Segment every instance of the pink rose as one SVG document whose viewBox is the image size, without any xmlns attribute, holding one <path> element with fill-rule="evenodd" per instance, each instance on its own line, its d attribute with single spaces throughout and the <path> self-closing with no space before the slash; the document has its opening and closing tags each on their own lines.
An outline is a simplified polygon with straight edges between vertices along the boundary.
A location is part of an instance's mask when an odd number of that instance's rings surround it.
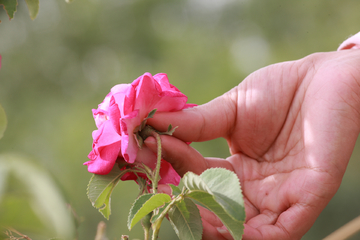
<svg viewBox="0 0 360 240">
<path fill-rule="evenodd" d="M 161 73 L 153 76 L 149 73 L 145 73 L 130 84 L 121 84 L 114 86 L 101 104 L 100 103 L 97 110 L 93 109 L 93 114 L 97 128 L 92 134 L 93 138 L 93 149 L 88 156 L 90 160 L 83 164 L 88 166 L 88 171 L 97 174 L 107 174 L 110 172 L 118 158 L 123 159 L 128 163 L 143 163 L 152 169 L 156 167 L 156 155 L 144 146 L 140 149 L 135 138 L 135 130 L 154 108 L 159 112 L 165 112 L 178 111 L 195 105 L 186 103 L 188 98 L 174 86 L 170 84 L 166 74 Z M 169 183 L 179 185 L 180 177 L 168 162 L 162 159 L 160 174 L 161 179 L 158 183 L 162 184 Z M 131 173 L 124 176 L 121 180 L 137 180 L 136 174 Z M 146 176 L 139 176 L 146 178 Z"/>
</svg>

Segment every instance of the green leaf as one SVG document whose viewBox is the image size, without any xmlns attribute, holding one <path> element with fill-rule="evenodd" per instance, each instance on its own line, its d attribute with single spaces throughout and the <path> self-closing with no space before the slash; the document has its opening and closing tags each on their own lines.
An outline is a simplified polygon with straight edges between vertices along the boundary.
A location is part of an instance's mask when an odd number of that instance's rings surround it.
<svg viewBox="0 0 360 240">
<path fill-rule="evenodd" d="M 201 178 L 200 176 L 195 174 L 191 172 L 188 172 L 184 175 L 183 179 L 184 185 L 190 190 L 199 190 L 208 193 L 212 195 L 212 193 L 208 186 L 206 184 Z"/>
<path fill-rule="evenodd" d="M 6 129 L 7 125 L 7 119 L 6 114 L 4 110 L 0 104 L 0 139 L 2 138 Z"/>
<path fill-rule="evenodd" d="M 185 198 L 185 199 L 181 201 L 176 203 L 169 211 L 168 215 L 170 222 L 174 229 L 179 239 L 194 240 L 201 240 L 202 236 L 202 230 L 203 232 L 201 217 L 199 211 L 197 207 L 193 201 Z"/>
<path fill-rule="evenodd" d="M 153 117 L 157 110 L 158 109 L 154 109 L 148 114 L 147 119 L 148 119 Z"/>
<path fill-rule="evenodd" d="M 136 131 L 135 134 L 135 139 L 137 144 L 140 149 L 141 149 L 144 142 L 143 138 L 140 136 L 138 131 Z"/>
<path fill-rule="evenodd" d="M 39 10 L 39 0 L 25 0 L 28 7 L 29 13 L 31 19 L 34 20 L 38 14 Z"/>
<path fill-rule="evenodd" d="M 173 128 L 172 129 L 171 123 L 168 128 L 168 132 L 167 130 L 166 134 L 172 136 L 175 131 L 178 127 L 179 126 L 177 126 Z"/>
<path fill-rule="evenodd" d="M 243 198 L 239 180 L 235 173 L 232 172 L 223 168 L 212 168 L 203 172 L 200 176 L 201 178 L 209 188 L 213 194 L 215 199 L 224 209 L 228 214 L 236 220 L 241 221 L 245 220 L 245 215 Z"/>
<path fill-rule="evenodd" d="M 99 209 L 99 211 L 105 218 L 109 219 L 109 215 L 111 214 L 111 195 L 113 190 L 119 181 L 122 176 L 129 171 L 125 170 L 121 170 L 116 163 L 113 168 L 109 174 L 105 175 L 100 175 L 94 174 L 91 178 L 88 185 L 87 193 L 88 197 L 92 204 L 95 208 Z"/>
<path fill-rule="evenodd" d="M 165 203 L 165 205 L 158 209 L 158 210 L 157 214 L 152 216 L 151 221 L 151 223 L 153 223 L 158 219 L 161 214 L 166 208 L 170 203 Z"/>
<path fill-rule="evenodd" d="M 15 11 L 16 13 L 18 3 L 17 0 L 0 0 L 0 5 L 3 5 L 4 10 L 7 12 L 7 16 L 8 14 L 10 21 L 14 16 Z"/>
<path fill-rule="evenodd" d="M 172 191 L 172 195 L 177 196 L 180 194 L 181 194 L 181 190 L 176 186 L 172 184 L 169 184 L 170 188 L 171 186 Z"/>
<path fill-rule="evenodd" d="M 146 216 L 141 219 L 141 224 L 143 227 L 143 228 L 148 230 L 149 231 L 151 227 L 151 219 L 153 215 L 153 214 L 151 211 L 150 213 L 146 215 Z"/>
<path fill-rule="evenodd" d="M 212 211 L 219 218 L 229 231 L 235 240 L 241 240 L 243 232 L 244 227 L 243 225 L 244 221 L 238 221 L 234 219 L 225 212 L 221 205 L 217 203 L 212 195 L 204 192 L 198 191 L 193 191 L 185 196 L 193 199 L 199 202 L 208 209 Z"/>
<path fill-rule="evenodd" d="M 128 226 L 129 230 L 139 221 L 148 214 L 157 208 L 171 201 L 171 199 L 169 195 L 161 193 L 157 194 L 145 194 L 136 199 L 130 211 L 128 219 Z"/>
<path fill-rule="evenodd" d="M 243 205 L 243 201 L 242 197 L 235 202 L 233 198 L 234 194 L 230 194 L 230 196 L 224 195 L 224 194 L 228 193 L 227 190 L 219 191 L 219 186 L 210 179 L 210 177 L 219 174 L 222 180 L 224 173 L 226 173 L 228 178 L 232 178 L 234 177 L 232 172 L 225 169 L 216 168 L 203 175 L 199 176 L 193 173 L 189 172 L 184 175 L 183 181 L 185 186 L 190 190 L 185 196 L 194 200 L 199 203 L 203 206 L 215 213 L 227 228 L 235 240 L 240 239 L 243 233 L 243 224 L 245 220 L 245 214 L 243 214 L 244 209 Z M 224 185 L 221 187 L 225 188 L 225 186 L 233 191 L 239 191 L 241 192 L 239 185 L 234 187 L 230 185 Z M 238 213 L 241 215 L 233 217 L 234 213 Z M 234 208 L 240 208 L 235 211 Z M 237 190 L 235 187 L 239 187 Z M 237 193 L 235 196 L 239 195 Z M 209 185 L 208 187 L 207 182 Z"/>
</svg>

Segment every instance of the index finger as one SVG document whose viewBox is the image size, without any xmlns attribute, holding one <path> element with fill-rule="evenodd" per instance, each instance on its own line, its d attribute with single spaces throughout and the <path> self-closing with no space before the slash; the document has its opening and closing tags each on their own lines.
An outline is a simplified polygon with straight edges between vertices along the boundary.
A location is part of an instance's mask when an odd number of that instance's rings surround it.
<svg viewBox="0 0 360 240">
<path fill-rule="evenodd" d="M 170 124 L 174 127 L 178 127 L 174 133 L 174 136 L 186 142 L 194 142 L 205 141 L 221 137 L 226 137 L 234 126 L 236 117 L 237 99 L 237 87 L 205 104 L 175 112 L 157 112 L 154 117 L 148 120 L 148 124 L 160 131 L 166 131 Z"/>
</svg>

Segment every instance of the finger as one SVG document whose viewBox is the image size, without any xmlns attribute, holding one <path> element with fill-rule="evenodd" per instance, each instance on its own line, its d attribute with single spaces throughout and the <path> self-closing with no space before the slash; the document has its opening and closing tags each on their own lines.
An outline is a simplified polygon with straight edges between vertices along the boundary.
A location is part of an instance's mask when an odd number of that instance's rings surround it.
<svg viewBox="0 0 360 240">
<path fill-rule="evenodd" d="M 219 218 L 212 212 L 205 208 L 201 206 L 197 205 L 197 206 L 199 210 L 200 214 L 202 220 L 205 220 L 210 224 L 215 227 L 222 227 L 223 225 L 223 224 Z"/>
<path fill-rule="evenodd" d="M 176 126 L 178 127 L 173 135 L 182 140 L 187 142 L 200 141 L 204 141 L 227 136 L 234 124 L 236 117 L 237 88 L 235 88 L 223 95 L 205 104 L 192 108 L 185 109 L 181 111 L 166 113 L 159 112 L 155 114 L 153 118 L 149 119 L 148 123 L 156 129 L 160 131 L 166 131 L 169 125 Z"/>
<path fill-rule="evenodd" d="M 252 218 L 247 221 L 247 223 L 248 225 L 253 227 L 256 228 L 263 225 L 274 225 L 279 215 L 273 212 L 268 210 L 264 210 L 261 214 L 259 214 Z"/>
<path fill-rule="evenodd" d="M 315 221 L 318 216 L 325 205 L 315 205 L 312 207 L 302 204 L 295 204 L 287 210 L 279 215 L 278 219 L 273 223 L 272 217 L 265 217 L 263 216 L 258 219 L 261 224 L 259 224 L 253 221 L 250 221 L 245 224 L 243 239 L 245 240 L 260 239 L 300 239 L 308 231 Z"/>
<path fill-rule="evenodd" d="M 355 49 L 360 49 L 360 32 L 352 36 L 346 40 L 341 44 L 337 50 L 340 51 L 338 50 Z"/>
<path fill-rule="evenodd" d="M 196 174 L 200 174 L 207 169 L 207 164 L 204 158 L 201 154 L 191 147 L 184 142 L 176 138 L 168 136 L 161 136 L 162 150 L 162 158 L 169 162 L 180 176 L 183 176 L 186 172 L 190 171 Z M 155 139 L 152 137 L 148 137 L 144 142 L 149 149 L 155 153 L 157 152 L 157 147 Z"/>
<path fill-rule="evenodd" d="M 223 226 L 218 228 L 217 227 L 218 232 L 226 239 L 229 240 L 233 240 L 233 238 L 230 233 L 225 226 Z"/>
<path fill-rule="evenodd" d="M 158 192 L 160 193 L 164 193 L 170 195 L 172 195 L 172 190 L 170 186 L 166 184 L 159 184 L 158 187 Z"/>
<path fill-rule="evenodd" d="M 233 167 L 227 160 L 214 158 L 205 158 L 196 150 L 184 142 L 172 136 L 163 135 L 161 136 L 162 150 L 162 158 L 169 162 L 180 176 L 183 176 L 186 172 L 190 171 L 196 174 L 201 174 L 205 170 L 209 168 L 218 167 L 226 168 L 231 171 L 234 171 Z M 157 152 L 156 140 L 152 137 L 148 137 L 144 143 L 149 149 L 155 153 Z"/>
<path fill-rule="evenodd" d="M 219 218 L 212 212 L 200 206 L 198 206 L 198 208 L 200 212 L 201 218 L 204 223 L 205 220 L 207 228 L 208 229 L 212 229 L 211 231 L 213 231 L 212 227 L 213 228 L 217 228 L 216 229 L 221 236 L 225 239 L 231 240 L 233 239 L 231 235 L 227 229 L 223 224 Z M 208 239 L 212 239 L 214 238 L 210 238 Z"/>
<path fill-rule="evenodd" d="M 203 227 L 203 231 L 202 240 L 227 240 L 217 229 L 217 227 L 215 227 L 211 224 L 209 223 L 205 220 L 203 220 L 202 223 Z"/>
</svg>

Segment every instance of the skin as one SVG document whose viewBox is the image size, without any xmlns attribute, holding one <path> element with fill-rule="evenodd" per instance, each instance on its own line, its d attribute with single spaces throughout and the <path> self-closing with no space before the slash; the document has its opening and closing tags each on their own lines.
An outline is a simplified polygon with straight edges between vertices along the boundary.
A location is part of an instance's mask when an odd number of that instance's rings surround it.
<svg viewBox="0 0 360 240">
<path fill-rule="evenodd" d="M 165 131 L 170 123 L 174 126 L 178 126 L 173 136 L 162 136 L 163 158 L 168 161 L 181 176 L 189 171 L 199 174 L 210 167 L 223 167 L 235 172 L 240 180 L 245 202 L 246 220 L 243 239 L 300 239 L 311 227 L 320 213 L 334 195 L 339 187 L 360 130 L 360 50 L 344 50 L 339 52 L 316 53 L 299 60 L 274 64 L 256 71 L 230 91 L 206 104 L 193 108 L 171 113 L 156 113 L 154 118 L 149 120 L 149 124 L 161 131 Z M 184 142 L 199 142 L 219 138 L 226 138 L 231 154 L 227 159 L 206 158 Z M 203 239 L 233 239 L 225 229 L 218 228 L 223 225 L 215 215 L 200 207 L 204 230 Z M 152 151 L 156 152 L 156 144 L 154 138 L 149 138 L 144 142 Z"/>
</svg>

